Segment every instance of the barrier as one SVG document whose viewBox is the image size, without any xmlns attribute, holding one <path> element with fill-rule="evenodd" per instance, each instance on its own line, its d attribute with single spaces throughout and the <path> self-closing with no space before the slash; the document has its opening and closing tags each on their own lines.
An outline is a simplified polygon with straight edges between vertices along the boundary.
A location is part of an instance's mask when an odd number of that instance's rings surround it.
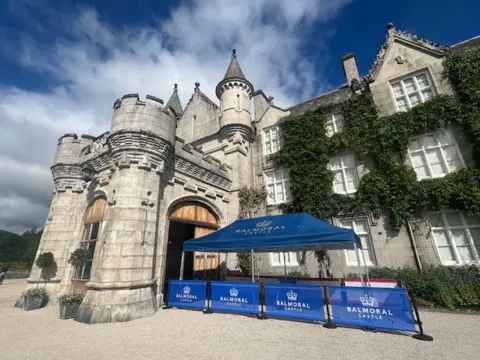
<svg viewBox="0 0 480 360">
<path fill-rule="evenodd" d="M 259 283 L 253 283 L 231 282 L 217 281 L 211 281 L 211 289 L 209 310 L 214 311 L 245 314 L 258 314 L 259 310 Z"/>
<path fill-rule="evenodd" d="M 278 284 L 272 284 L 264 283 L 265 303 L 265 314 L 277 317 L 286 318 L 307 320 L 316 321 L 325 321 L 324 306 L 324 300 L 322 287 L 318 285 Z"/>
<path fill-rule="evenodd" d="M 329 299 L 332 311 L 332 323 L 337 324 L 351 325 L 360 327 L 402 331 L 416 332 L 415 321 L 407 290 L 404 288 L 383 288 L 361 287 L 329 286 L 328 289 L 330 294 Z"/>
<path fill-rule="evenodd" d="M 168 298 L 168 306 L 170 307 L 174 306 L 179 308 L 190 309 L 197 309 L 201 310 L 205 309 L 205 304 L 207 296 L 206 292 L 207 288 L 207 282 L 199 280 L 186 281 L 184 280 L 170 280 Z"/>
</svg>

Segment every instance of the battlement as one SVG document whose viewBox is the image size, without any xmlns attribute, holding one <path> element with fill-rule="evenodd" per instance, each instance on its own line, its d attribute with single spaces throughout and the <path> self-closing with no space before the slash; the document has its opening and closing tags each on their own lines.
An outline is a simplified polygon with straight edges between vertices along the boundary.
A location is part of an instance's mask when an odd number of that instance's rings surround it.
<svg viewBox="0 0 480 360">
<path fill-rule="evenodd" d="M 76 140 L 78 140 L 78 136 L 74 133 L 69 133 L 62 135 L 58 140 L 58 145 L 59 145 L 64 142 L 72 142 Z"/>
<path fill-rule="evenodd" d="M 138 93 L 131 93 L 122 96 L 122 97 L 116 100 L 113 106 L 114 110 L 118 109 L 123 106 L 132 105 L 140 105 L 151 106 L 159 109 L 163 109 L 164 101 L 161 99 L 152 95 L 147 95 L 144 101 L 140 100 Z"/>
</svg>

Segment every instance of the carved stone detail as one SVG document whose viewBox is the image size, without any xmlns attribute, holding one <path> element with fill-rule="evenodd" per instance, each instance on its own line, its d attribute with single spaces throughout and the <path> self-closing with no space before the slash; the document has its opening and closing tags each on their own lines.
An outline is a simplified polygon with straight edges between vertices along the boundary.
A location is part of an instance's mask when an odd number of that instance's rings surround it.
<svg viewBox="0 0 480 360">
<path fill-rule="evenodd" d="M 231 182 L 225 174 L 225 177 L 220 176 L 189 161 L 176 155 L 174 162 L 174 166 L 175 170 L 197 179 L 201 180 L 209 184 L 219 187 L 227 189 L 231 186 Z"/>
</svg>

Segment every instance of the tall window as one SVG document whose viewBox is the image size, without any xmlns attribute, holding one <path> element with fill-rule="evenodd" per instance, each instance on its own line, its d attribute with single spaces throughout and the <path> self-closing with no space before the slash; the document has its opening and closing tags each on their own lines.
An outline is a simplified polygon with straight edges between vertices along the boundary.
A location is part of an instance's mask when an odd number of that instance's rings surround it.
<svg viewBox="0 0 480 360">
<path fill-rule="evenodd" d="M 264 155 L 268 155 L 276 153 L 280 148 L 280 131 L 278 126 L 274 126 L 263 129 Z"/>
<path fill-rule="evenodd" d="M 442 177 L 463 167 L 463 160 L 461 156 L 454 137 L 450 131 L 441 131 L 431 134 L 425 135 L 412 141 L 409 145 L 407 162 L 413 167 L 419 180 L 430 178 L 435 178 Z"/>
<path fill-rule="evenodd" d="M 274 266 L 298 266 L 298 262 L 297 253 L 295 252 L 275 252 L 270 254 L 271 258 L 271 265 Z"/>
<path fill-rule="evenodd" d="M 283 203 L 289 200 L 289 183 L 288 172 L 284 170 L 279 170 L 275 171 L 265 172 L 265 178 L 266 186 L 268 194 L 267 200 L 267 204 L 271 205 Z"/>
<path fill-rule="evenodd" d="M 442 264 L 447 265 L 466 264 L 474 262 L 479 263 L 480 245 L 480 218 L 467 216 L 461 212 L 449 211 L 444 212 L 429 213 L 428 217 L 435 242 Z"/>
<path fill-rule="evenodd" d="M 344 127 L 344 120 L 343 116 L 339 113 L 335 113 L 337 114 L 330 114 L 326 123 L 325 124 L 326 136 L 330 137 L 336 133 L 342 132 Z"/>
<path fill-rule="evenodd" d="M 359 252 L 361 265 L 374 266 L 375 264 L 374 256 L 373 254 L 372 243 L 368 226 L 367 221 L 362 219 L 358 219 L 356 220 L 341 220 L 341 226 L 352 230 L 360 237 L 362 245 L 362 249 L 365 260 L 365 263 L 363 258 Z M 347 266 L 358 266 L 357 256 L 354 250 L 345 250 L 346 254 Z"/>
<path fill-rule="evenodd" d="M 356 192 L 358 188 L 358 180 L 357 171 L 354 159 L 354 156 L 349 154 L 331 159 L 327 167 L 334 173 L 333 191 L 338 194 L 352 194 Z"/>
<path fill-rule="evenodd" d="M 99 198 L 89 207 L 85 223 L 84 230 L 81 243 L 81 247 L 86 250 L 88 253 L 87 263 L 80 268 L 76 269 L 74 277 L 78 280 L 89 280 L 91 274 L 92 264 L 96 243 L 99 237 L 101 225 L 103 218 L 106 200 L 103 198 Z"/>
<path fill-rule="evenodd" d="M 397 108 L 400 111 L 406 111 L 411 108 L 432 98 L 434 96 L 432 83 L 426 73 L 422 73 L 401 80 L 396 82 L 391 83 L 391 85 Z"/>
</svg>

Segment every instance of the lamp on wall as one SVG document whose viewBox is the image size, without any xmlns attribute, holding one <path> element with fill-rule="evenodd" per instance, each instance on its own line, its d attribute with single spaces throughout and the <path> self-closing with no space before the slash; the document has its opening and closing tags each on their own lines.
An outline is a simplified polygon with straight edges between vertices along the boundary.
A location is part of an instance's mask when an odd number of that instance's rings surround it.
<svg viewBox="0 0 480 360">
<path fill-rule="evenodd" d="M 82 179 L 88 182 L 89 181 L 91 181 L 96 173 L 96 171 L 91 164 L 87 164 L 81 169 L 82 173 Z"/>
</svg>

